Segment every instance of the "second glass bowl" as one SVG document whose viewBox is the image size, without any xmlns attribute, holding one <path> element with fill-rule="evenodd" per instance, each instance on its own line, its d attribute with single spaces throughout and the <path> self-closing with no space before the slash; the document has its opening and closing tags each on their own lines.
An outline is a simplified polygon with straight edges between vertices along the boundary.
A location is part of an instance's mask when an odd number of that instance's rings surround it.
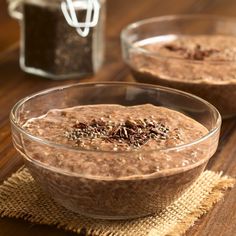
<svg viewBox="0 0 236 236">
<path fill-rule="evenodd" d="M 217 107 L 224 119 L 236 115 L 236 30 L 235 32 L 236 19 L 204 15 L 177 15 L 175 16 L 165 16 L 152 18 L 133 23 L 125 28 L 121 34 L 123 53 L 123 57 L 125 61 L 131 69 L 136 81 L 144 83 L 150 83 L 174 88 L 192 93 L 205 99 Z M 191 36 L 194 42 L 194 37 L 203 36 L 207 50 L 204 51 L 202 45 L 196 43 L 196 54 L 186 59 L 181 57 L 175 57 L 172 53 L 163 55 L 160 49 L 154 49 L 149 46 L 158 43 L 170 44 L 172 51 L 176 50 L 177 54 L 184 52 L 186 45 L 183 43 L 181 47 L 175 47 L 171 44 L 177 39 Z M 202 58 L 213 52 L 217 52 L 218 57 L 211 60 Z M 215 47 L 211 48 L 212 44 L 211 42 L 215 36 L 218 37 L 218 45 L 214 45 Z M 223 52 L 219 50 L 228 40 L 228 48 Z M 224 52 L 231 60 L 221 60 Z M 190 43 L 194 44 L 190 38 Z"/>
</svg>

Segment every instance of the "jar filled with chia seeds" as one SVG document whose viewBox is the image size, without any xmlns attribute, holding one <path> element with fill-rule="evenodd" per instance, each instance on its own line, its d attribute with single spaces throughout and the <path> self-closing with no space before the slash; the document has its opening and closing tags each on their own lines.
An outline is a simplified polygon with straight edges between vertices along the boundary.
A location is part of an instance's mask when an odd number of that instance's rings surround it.
<svg viewBox="0 0 236 236">
<path fill-rule="evenodd" d="M 106 0 L 9 0 L 9 11 L 11 16 L 20 20 L 21 32 L 20 55 L 20 66 L 26 72 L 54 79 L 64 79 L 74 77 L 80 77 L 95 73 L 103 65 L 104 56 L 105 10 Z"/>
</svg>

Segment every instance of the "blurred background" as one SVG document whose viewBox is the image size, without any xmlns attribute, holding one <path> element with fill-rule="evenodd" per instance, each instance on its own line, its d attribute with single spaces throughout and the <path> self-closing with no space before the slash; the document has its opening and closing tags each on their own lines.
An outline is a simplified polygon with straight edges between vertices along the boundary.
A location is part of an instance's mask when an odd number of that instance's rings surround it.
<svg viewBox="0 0 236 236">
<path fill-rule="evenodd" d="M 108 40 L 107 51 L 109 57 L 109 50 L 119 49 L 119 33 L 124 26 L 131 22 L 150 17 L 169 14 L 190 14 L 203 13 L 230 16 L 236 16 L 236 4 L 235 0 L 163 0 L 128 0 L 107 0 L 107 22 L 106 35 Z M 18 48 L 19 34 L 19 26 L 17 21 L 9 17 L 7 9 L 7 0 L 0 0 L 0 60 L 6 60 L 7 52 Z M 118 58 L 108 58 L 110 59 L 109 64 Z M 116 51 L 119 55 L 120 50 Z"/>
</svg>

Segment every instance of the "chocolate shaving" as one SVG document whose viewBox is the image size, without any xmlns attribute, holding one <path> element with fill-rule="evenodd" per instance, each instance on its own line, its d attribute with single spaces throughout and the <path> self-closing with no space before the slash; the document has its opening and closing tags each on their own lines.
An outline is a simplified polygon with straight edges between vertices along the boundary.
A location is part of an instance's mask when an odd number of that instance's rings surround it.
<svg viewBox="0 0 236 236">
<path fill-rule="evenodd" d="M 77 129 L 83 129 L 87 128 L 87 125 L 84 123 L 80 122 L 80 123 L 74 125 L 74 128 Z"/>
<path fill-rule="evenodd" d="M 203 60 L 207 57 L 208 57 L 217 52 L 219 52 L 219 50 L 213 49 L 205 50 L 201 48 L 201 45 L 197 44 L 192 52 L 187 52 L 186 59 L 199 60 Z"/>
<path fill-rule="evenodd" d="M 124 122 L 117 124 L 113 122 L 106 122 L 101 119 L 97 120 L 93 119 L 91 122 L 85 123 L 81 122 L 74 125 L 73 124 L 72 131 L 66 132 L 65 136 L 70 140 L 74 140 L 79 145 L 82 139 L 89 139 L 100 138 L 108 142 L 112 142 L 125 143 L 132 147 L 137 148 L 143 145 L 151 139 L 158 141 L 165 140 L 168 138 L 169 129 L 162 123 L 147 119 L 131 120 L 127 120 Z"/>
</svg>

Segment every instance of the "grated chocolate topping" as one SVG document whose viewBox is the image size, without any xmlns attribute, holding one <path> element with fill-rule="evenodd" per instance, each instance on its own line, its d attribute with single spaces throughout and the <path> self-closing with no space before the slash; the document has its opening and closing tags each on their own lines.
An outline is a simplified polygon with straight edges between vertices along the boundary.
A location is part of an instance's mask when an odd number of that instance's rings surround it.
<svg viewBox="0 0 236 236">
<path fill-rule="evenodd" d="M 196 44 L 193 50 L 192 50 L 182 47 L 172 44 L 168 44 L 164 46 L 167 49 L 171 51 L 183 53 L 185 57 L 185 59 L 200 60 L 204 60 L 205 58 L 210 56 L 215 53 L 219 52 L 219 50 L 215 49 L 203 49 L 201 45 L 200 44 Z"/>
<path fill-rule="evenodd" d="M 70 140 L 75 141 L 79 146 L 83 139 L 94 139 L 98 138 L 102 139 L 107 142 L 116 143 L 125 143 L 131 147 L 136 148 L 140 147 L 146 143 L 151 139 L 157 141 L 166 140 L 168 137 L 169 128 L 163 124 L 154 120 L 150 119 L 142 119 L 134 120 L 128 119 L 123 122 L 117 123 L 109 121 L 105 122 L 102 118 L 100 119 L 94 119 L 87 123 L 83 123 L 81 122 L 74 124 L 71 131 L 66 131 L 65 136 Z"/>
</svg>

